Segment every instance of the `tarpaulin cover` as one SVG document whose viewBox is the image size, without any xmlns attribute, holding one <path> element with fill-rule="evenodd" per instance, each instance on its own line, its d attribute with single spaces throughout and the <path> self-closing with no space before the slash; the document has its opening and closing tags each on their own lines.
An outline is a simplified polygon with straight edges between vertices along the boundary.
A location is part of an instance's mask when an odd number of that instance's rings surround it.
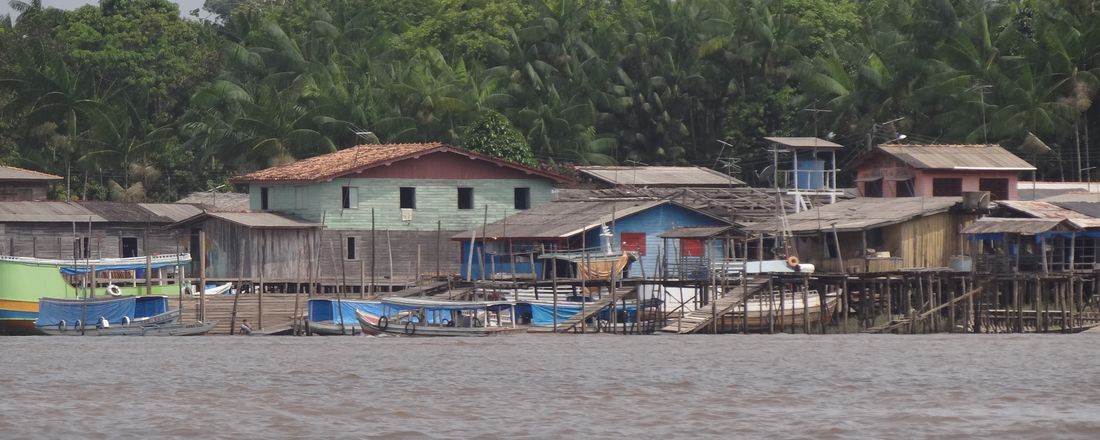
<svg viewBox="0 0 1100 440">
<path fill-rule="evenodd" d="M 355 311 L 361 311 L 379 316 L 383 314 L 383 307 L 378 301 L 366 301 L 344 300 L 339 301 L 340 308 L 338 308 L 336 300 L 330 299 L 312 299 L 308 301 L 308 320 L 315 322 L 325 322 L 330 321 L 336 324 L 354 325 L 358 325 L 358 323 Z M 342 322 L 340 311 L 342 307 Z"/>
<path fill-rule="evenodd" d="M 554 305 L 543 303 L 531 303 L 532 319 L 531 324 L 535 326 L 554 326 Z M 582 308 L 580 304 L 576 303 L 557 304 L 557 321 L 559 325 L 566 320 L 581 312 Z M 626 313 L 619 315 L 620 320 L 631 321 L 636 313 L 636 305 L 627 305 L 625 309 Z M 608 320 L 610 316 L 609 311 L 606 309 L 599 312 L 596 317 L 597 319 Z M 591 312 L 595 306 L 588 304 L 586 312 Z M 615 310 L 623 310 L 622 305 L 616 305 Z"/>
<path fill-rule="evenodd" d="M 145 263 L 123 264 L 97 266 L 95 268 L 96 272 L 107 271 L 135 270 L 139 269 L 144 271 Z M 91 269 L 88 267 L 64 266 L 60 268 L 61 273 L 65 275 L 74 275 L 87 273 Z M 156 269 L 177 266 L 177 262 L 166 262 L 152 263 L 149 267 Z"/>
<path fill-rule="evenodd" d="M 96 321 L 100 317 L 104 317 L 111 323 L 122 323 L 124 316 L 133 319 L 135 312 L 136 297 L 126 297 L 124 298 L 102 299 L 84 301 L 80 300 L 71 300 L 41 299 L 39 306 L 39 315 L 36 321 L 36 326 L 55 326 L 63 320 L 70 326 L 74 326 L 77 320 L 91 323 Z"/>
<path fill-rule="evenodd" d="M 164 296 L 144 296 L 140 297 L 136 297 L 136 302 L 134 308 L 134 315 L 130 317 L 133 319 L 151 317 L 168 312 L 169 306 L 168 298 Z"/>
</svg>

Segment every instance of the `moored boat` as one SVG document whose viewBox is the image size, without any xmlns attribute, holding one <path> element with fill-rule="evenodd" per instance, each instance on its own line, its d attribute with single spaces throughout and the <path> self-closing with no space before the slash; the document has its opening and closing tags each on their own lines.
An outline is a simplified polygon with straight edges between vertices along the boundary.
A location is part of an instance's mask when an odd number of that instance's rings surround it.
<svg viewBox="0 0 1100 440">
<path fill-rule="evenodd" d="M 380 316 L 383 312 L 381 301 L 319 298 L 308 299 L 306 321 L 310 333 L 316 335 L 355 335 L 363 332 L 355 311 L 363 311 L 370 313 L 374 316 Z"/>
<path fill-rule="evenodd" d="M 40 300 L 39 315 L 35 322 L 35 327 L 39 332 L 49 335 L 92 336 L 158 336 L 203 334 L 210 331 L 217 322 L 178 324 L 180 310 L 169 310 L 168 298 L 164 296 L 139 296 L 141 297 L 91 298 L 82 300 L 45 298 Z"/>
<path fill-rule="evenodd" d="M 381 300 L 383 311 L 380 315 L 358 309 L 354 312 L 364 333 L 412 336 L 484 336 L 510 334 L 525 332 L 527 328 L 517 326 L 515 320 L 515 303 L 508 301 L 449 301 L 409 298 L 392 298 Z"/>
<path fill-rule="evenodd" d="M 0 256 L 0 333 L 36 333 L 34 320 L 38 317 L 40 298 L 71 299 L 81 298 L 93 291 L 88 284 L 88 273 L 94 268 L 98 282 L 94 291 L 105 296 L 133 296 L 147 294 L 176 296 L 180 290 L 177 284 L 132 285 L 135 283 L 104 283 L 104 274 L 108 273 L 113 276 L 125 274 L 124 278 L 143 278 L 147 266 L 154 271 L 154 279 L 157 271 L 170 271 L 174 267 L 190 263 L 190 254 L 184 253 L 148 257 L 123 258 L 63 260 L 4 256 Z"/>
</svg>

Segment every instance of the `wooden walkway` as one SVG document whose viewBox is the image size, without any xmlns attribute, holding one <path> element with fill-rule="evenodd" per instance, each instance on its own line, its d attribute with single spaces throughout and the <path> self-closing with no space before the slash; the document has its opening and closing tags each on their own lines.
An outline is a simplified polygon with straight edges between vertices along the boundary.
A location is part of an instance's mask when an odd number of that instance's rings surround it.
<svg viewBox="0 0 1100 440">
<path fill-rule="evenodd" d="M 584 312 L 575 314 L 559 324 L 555 331 L 561 333 L 572 331 L 577 331 L 580 323 L 592 317 L 611 306 L 614 301 L 618 301 L 627 296 L 636 289 L 633 287 L 622 288 L 616 289 L 615 295 L 607 295 L 593 302 L 585 303 L 585 308 Z"/>
<path fill-rule="evenodd" d="M 738 286 L 733 288 L 724 296 L 715 300 L 715 305 L 707 304 L 678 318 L 671 318 L 671 322 L 659 331 L 663 332 L 682 334 L 694 333 L 706 328 L 716 316 L 720 317 L 732 312 L 737 307 L 742 306 L 746 299 L 751 297 L 767 288 L 770 277 L 766 276 L 748 278 L 744 287 Z"/>
</svg>

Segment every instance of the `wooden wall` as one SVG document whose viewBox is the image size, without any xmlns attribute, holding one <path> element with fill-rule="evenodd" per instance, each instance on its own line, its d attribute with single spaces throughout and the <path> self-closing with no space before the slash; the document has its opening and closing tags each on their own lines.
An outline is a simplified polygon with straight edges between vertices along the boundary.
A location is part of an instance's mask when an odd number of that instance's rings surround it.
<svg viewBox="0 0 1100 440">
<path fill-rule="evenodd" d="M 877 251 L 890 251 L 890 259 L 872 259 L 867 263 L 863 258 L 863 232 L 838 232 L 844 265 L 851 272 L 856 272 L 859 266 L 870 272 L 887 271 L 905 268 L 947 267 L 952 256 L 966 254 L 968 248 L 960 235 L 960 230 L 973 220 L 973 216 L 944 212 L 881 228 L 883 245 L 867 244 Z M 823 231 L 819 236 L 802 236 L 795 239 L 801 260 L 818 265 L 818 271 L 840 272 L 839 259 L 825 257 L 825 234 L 831 235 L 832 231 Z"/>
<path fill-rule="evenodd" d="M 73 254 L 74 227 L 72 223 L 0 223 L 0 254 L 26 257 L 49 258 L 71 258 Z M 90 258 L 116 258 L 121 256 L 121 238 L 132 237 L 137 239 L 139 255 L 152 254 L 167 254 L 186 251 L 186 235 L 175 236 L 175 231 L 163 229 L 163 225 L 153 225 L 148 228 L 148 244 L 144 243 L 146 231 L 144 224 L 114 224 L 93 223 L 89 243 Z M 89 236 L 87 223 L 76 225 L 75 237 L 82 239 Z"/>
<path fill-rule="evenodd" d="M 0 201 L 38 201 L 47 200 L 48 196 L 48 182 L 17 182 L 5 182 L 0 185 Z"/>
</svg>

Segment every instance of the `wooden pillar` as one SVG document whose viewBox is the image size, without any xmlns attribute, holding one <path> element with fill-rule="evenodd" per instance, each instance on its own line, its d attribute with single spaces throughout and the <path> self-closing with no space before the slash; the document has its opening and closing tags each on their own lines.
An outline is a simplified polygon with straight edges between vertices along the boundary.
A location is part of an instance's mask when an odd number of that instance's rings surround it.
<svg viewBox="0 0 1100 440">
<path fill-rule="evenodd" d="M 264 285 L 264 276 L 266 261 L 266 239 L 261 230 L 260 261 L 258 273 L 259 279 L 259 288 L 257 292 L 258 311 L 257 315 L 257 325 L 260 330 L 263 330 L 264 326 L 263 319 L 263 296 L 265 288 Z"/>
<path fill-rule="evenodd" d="M 204 229 L 199 229 L 199 287 L 197 291 L 199 295 L 199 300 L 198 321 L 205 321 L 205 296 L 206 274 L 206 256 L 205 233 Z"/>
</svg>

